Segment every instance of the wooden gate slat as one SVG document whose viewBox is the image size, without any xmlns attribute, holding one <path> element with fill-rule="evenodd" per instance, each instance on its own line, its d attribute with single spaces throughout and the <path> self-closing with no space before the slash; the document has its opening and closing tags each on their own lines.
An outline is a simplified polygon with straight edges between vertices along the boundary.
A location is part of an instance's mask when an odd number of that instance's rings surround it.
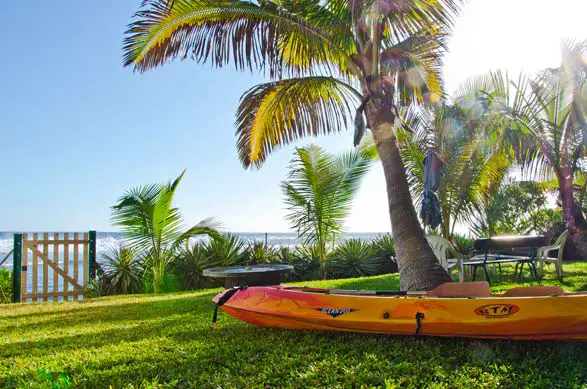
<svg viewBox="0 0 587 389">
<path fill-rule="evenodd" d="M 79 284 L 79 244 L 78 246 L 79 235 L 76 231 L 74 234 L 74 244 L 73 248 L 74 262 L 74 280 L 75 284 Z M 75 296 L 75 300 L 79 300 L 79 294 Z"/>
<path fill-rule="evenodd" d="M 56 270 L 59 269 L 59 246 L 57 242 L 59 238 L 59 233 L 55 232 L 53 234 L 53 259 L 54 263 L 53 272 L 53 302 L 57 301 L 59 289 L 59 281 L 58 276 L 59 272 Z"/>
<path fill-rule="evenodd" d="M 63 258 L 64 262 L 64 271 L 69 277 L 69 246 L 68 241 L 69 237 L 69 233 L 65 232 L 64 235 L 64 239 L 63 239 L 65 243 L 63 243 L 64 247 L 64 254 Z M 63 287 L 63 292 L 67 293 L 68 291 L 69 293 L 69 284 L 70 284 L 68 280 L 64 278 Z"/>
<path fill-rule="evenodd" d="M 46 295 L 48 294 L 48 265 L 47 261 L 43 261 L 43 292 L 44 298 L 43 296 L 42 301 L 48 301 L 48 299 Z M 48 233 L 44 233 L 43 235 L 42 250 L 42 254 L 44 258 L 48 253 Z"/>
<path fill-rule="evenodd" d="M 32 254 L 32 296 L 33 302 L 36 302 L 38 298 L 37 299 L 38 289 L 38 257 L 37 255 L 34 251 Z M 38 241 L 38 233 L 34 233 L 33 235 L 33 239 L 34 241 Z"/>
</svg>

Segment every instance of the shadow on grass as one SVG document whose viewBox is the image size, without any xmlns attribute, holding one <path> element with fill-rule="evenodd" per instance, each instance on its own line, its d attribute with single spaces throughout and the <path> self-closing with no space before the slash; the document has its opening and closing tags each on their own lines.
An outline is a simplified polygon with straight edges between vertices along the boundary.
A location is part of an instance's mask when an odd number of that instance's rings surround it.
<svg viewBox="0 0 587 389">
<path fill-rule="evenodd" d="M 102 326 L 131 325 L 138 325 L 142 323 L 156 321 L 171 317 L 175 317 L 187 314 L 201 314 L 205 311 L 211 317 L 213 309 L 212 298 L 217 292 L 210 292 L 195 297 L 188 295 L 172 296 L 165 300 L 160 300 L 129 302 L 116 305 L 104 305 L 88 304 L 81 308 L 62 310 L 57 309 L 36 315 L 30 314 L 12 316 L 1 320 L 0 330 L 8 333 L 23 334 L 30 332 L 49 333 L 66 329 L 74 331 L 85 326 L 98 327 Z"/>
<path fill-rule="evenodd" d="M 118 308 L 128 306 L 136 306 L 142 304 L 150 304 L 154 306 L 171 303 L 177 301 L 204 298 L 212 299 L 221 289 L 195 294 L 195 292 L 154 295 L 150 294 L 138 295 L 120 295 L 89 299 L 85 301 L 76 302 L 54 303 L 50 302 L 36 303 L 24 303 L 14 306 L 6 305 L 11 311 L 0 312 L 0 321 L 4 321 L 51 316 L 78 316 L 84 312 L 93 313 L 97 312 L 101 309 L 108 309 L 112 307 Z M 45 309 L 45 312 L 29 312 L 33 309 Z M 126 299 L 136 299 L 139 301 L 119 302 Z M 30 311 L 22 314 L 17 313 L 19 310 Z"/>
</svg>

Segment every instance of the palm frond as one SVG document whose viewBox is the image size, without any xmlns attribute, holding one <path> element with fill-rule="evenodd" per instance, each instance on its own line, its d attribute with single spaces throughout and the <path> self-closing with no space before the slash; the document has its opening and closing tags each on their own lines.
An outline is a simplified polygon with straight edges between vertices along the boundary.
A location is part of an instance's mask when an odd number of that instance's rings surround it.
<svg viewBox="0 0 587 389">
<path fill-rule="evenodd" d="M 205 235 L 213 239 L 220 239 L 222 236 L 222 231 L 223 225 L 218 221 L 214 218 L 210 217 L 200 221 L 195 225 L 185 231 L 173 241 L 172 250 L 173 251 L 183 245 L 192 237 L 198 236 Z"/>
<path fill-rule="evenodd" d="M 347 25 L 316 3 L 308 1 L 286 2 L 263 2 L 212 0 L 155 0 L 145 3 L 128 27 L 123 47 L 125 65 L 134 65 L 135 69 L 142 72 L 161 65 L 178 57 L 185 58 L 190 57 L 200 63 L 210 61 L 218 67 L 227 65 L 232 61 L 238 70 L 268 70 L 271 78 L 279 76 L 284 69 L 295 75 L 312 73 L 320 68 L 344 74 L 353 64 L 349 55 L 352 51 L 352 36 Z"/>
<path fill-rule="evenodd" d="M 368 171 L 371 160 L 356 150 L 337 156 L 331 155 L 318 146 L 313 145 L 303 148 L 298 148 L 291 163 L 289 176 L 281 185 L 285 198 L 286 203 L 290 212 L 286 217 L 293 229 L 297 230 L 299 236 L 305 244 L 319 246 L 323 251 L 327 243 L 331 243 L 342 230 L 344 221 L 348 215 L 353 198 L 358 191 L 360 181 Z"/>
<path fill-rule="evenodd" d="M 305 77 L 276 81 L 259 85 L 246 92 L 241 99 L 237 115 L 237 147 L 241 161 L 247 167 L 251 165 L 259 167 L 269 153 L 277 147 L 285 145 L 305 136 L 315 136 L 344 130 L 352 116 L 352 106 L 361 100 L 361 95 L 350 85 L 331 77 Z"/>
</svg>

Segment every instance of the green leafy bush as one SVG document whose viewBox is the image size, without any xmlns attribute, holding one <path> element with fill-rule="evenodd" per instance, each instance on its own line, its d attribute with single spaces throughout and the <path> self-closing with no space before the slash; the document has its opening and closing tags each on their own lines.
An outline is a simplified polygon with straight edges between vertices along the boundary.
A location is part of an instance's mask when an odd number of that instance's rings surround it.
<svg viewBox="0 0 587 389">
<path fill-rule="evenodd" d="M 107 279 L 103 273 L 98 275 L 95 279 L 90 279 L 88 283 L 84 289 L 84 296 L 91 298 L 103 297 L 109 294 L 109 284 Z"/>
<path fill-rule="evenodd" d="M 0 268 L 0 303 L 10 303 L 12 300 L 12 272 L 6 269 Z"/>
<path fill-rule="evenodd" d="M 490 236 L 508 234 L 525 234 L 531 232 L 535 232 L 543 226 L 543 221 L 535 211 L 545 209 L 546 203 L 546 198 L 543 188 L 539 183 L 531 181 L 525 181 L 523 182 L 514 182 L 500 189 L 491 200 L 485 210 L 482 220 L 480 220 L 473 225 L 474 232 L 479 236 Z"/>
<path fill-rule="evenodd" d="M 358 239 L 349 239 L 339 244 L 330 257 L 327 263 L 328 272 L 331 277 L 338 278 L 360 277 L 380 274 L 385 259 L 374 251 L 371 244 Z"/>
<path fill-rule="evenodd" d="M 535 232 L 542 235 L 545 235 L 552 244 L 566 228 L 563 219 L 561 209 L 556 209 L 544 208 L 534 211 L 532 214 L 532 219 L 535 220 Z"/>
<path fill-rule="evenodd" d="M 164 274 L 161 280 L 160 288 L 158 292 L 154 292 L 153 281 L 153 274 L 151 271 L 147 270 L 144 275 L 143 280 L 143 293 L 168 293 L 177 292 L 181 290 L 181 283 L 174 272 L 168 272 Z M 169 264 L 168 268 L 170 269 L 173 267 Z"/>
<path fill-rule="evenodd" d="M 382 259 L 382 266 L 381 273 L 385 274 L 394 273 L 398 273 L 398 268 L 397 263 L 395 259 L 396 256 L 393 238 L 390 234 L 383 234 L 374 239 L 371 243 L 371 247 L 376 256 Z"/>
<path fill-rule="evenodd" d="M 243 253 L 245 263 L 250 265 L 259 264 L 263 264 L 274 263 L 279 262 L 279 257 L 276 249 L 271 246 L 261 242 L 255 242 L 249 244 L 245 249 Z"/>
<path fill-rule="evenodd" d="M 103 281 L 106 285 L 106 294 L 133 294 L 143 292 L 143 276 L 145 272 L 144 263 L 136 250 L 130 247 L 119 246 L 117 247 L 111 247 L 101 255 L 102 261 L 103 277 Z"/>
<path fill-rule="evenodd" d="M 246 244 L 238 235 L 231 233 L 227 233 L 211 238 L 208 243 L 204 243 L 204 248 L 211 261 L 220 264 L 217 266 L 233 266 L 241 264 L 246 261 L 246 257 L 245 252 Z"/>
<path fill-rule="evenodd" d="M 203 270 L 222 265 L 222 258 L 211 256 L 211 252 L 205 244 L 198 243 L 191 246 L 187 247 L 177 255 L 174 262 L 175 268 L 175 274 L 183 290 L 194 290 L 217 285 L 216 281 L 210 278 L 203 276 Z"/>
<path fill-rule="evenodd" d="M 316 246 L 310 245 L 302 245 L 297 247 L 289 254 L 293 257 L 289 264 L 294 266 L 294 273 L 289 277 L 293 280 L 304 281 L 309 280 L 324 279 L 323 267 L 319 255 L 319 250 Z"/>
<path fill-rule="evenodd" d="M 296 251 L 292 249 L 288 246 L 280 246 L 276 251 L 276 258 L 278 262 L 285 263 L 289 263 L 294 261 L 299 257 L 296 255 Z"/>
<path fill-rule="evenodd" d="M 474 254 L 474 239 L 467 237 L 463 235 L 457 235 L 455 234 L 452 239 L 453 243 L 455 247 L 459 253 L 465 256 L 470 256 Z"/>
</svg>

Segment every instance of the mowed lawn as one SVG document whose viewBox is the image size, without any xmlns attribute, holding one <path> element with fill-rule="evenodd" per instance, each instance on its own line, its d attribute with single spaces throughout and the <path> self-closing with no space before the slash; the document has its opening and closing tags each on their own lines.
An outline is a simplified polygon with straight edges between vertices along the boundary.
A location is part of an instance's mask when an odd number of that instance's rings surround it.
<svg viewBox="0 0 587 389">
<path fill-rule="evenodd" d="M 134 388 L 194 387 L 199 388 L 304 387 L 351 387 L 504 388 L 587 388 L 587 343 L 566 342 L 495 341 L 440 338 L 421 338 L 327 332 L 295 331 L 257 328 L 234 320 L 222 312 L 219 316 L 220 329 L 209 328 L 214 306 L 210 300 L 220 289 L 197 292 L 100 298 L 83 302 L 10 305 L 0 305 L 0 388 L 11 387 L 59 388 L 63 387 Z M 308 285 L 342 288 L 393 289 L 398 287 L 398 275 L 302 283 Z M 587 264 L 565 264 L 566 277 L 562 287 L 568 290 L 587 290 Z M 493 290 L 498 291 L 513 285 L 512 269 L 508 267 Z M 552 266 L 542 284 L 555 284 Z"/>
</svg>

